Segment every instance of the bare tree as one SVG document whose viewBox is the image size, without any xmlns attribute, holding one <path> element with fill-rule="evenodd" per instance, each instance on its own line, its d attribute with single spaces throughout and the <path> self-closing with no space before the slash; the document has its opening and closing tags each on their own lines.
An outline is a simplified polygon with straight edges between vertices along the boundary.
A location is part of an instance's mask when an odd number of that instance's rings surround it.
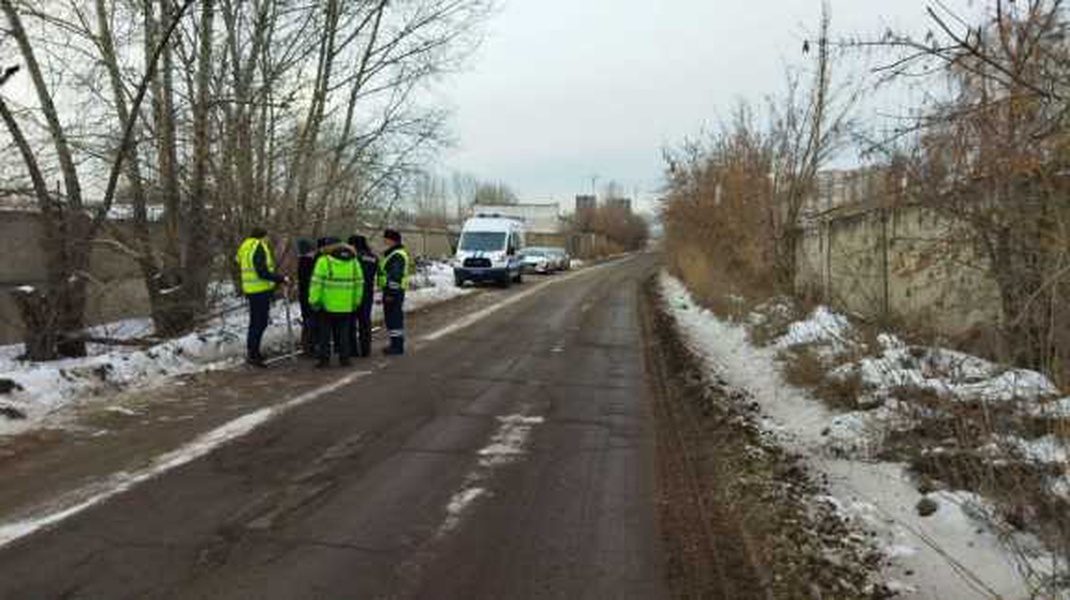
<svg viewBox="0 0 1070 600">
<path fill-rule="evenodd" d="M 506 184 L 502 182 L 491 183 L 484 182 L 479 184 L 473 197 L 473 204 L 478 205 L 509 205 L 518 203 L 519 200 L 515 192 Z"/>
<path fill-rule="evenodd" d="M 704 142 L 686 142 L 682 148 L 666 153 L 668 187 L 667 224 L 678 240 L 688 240 L 722 260 L 727 279 L 748 280 L 753 288 L 768 294 L 772 289 L 790 293 L 795 287 L 795 252 L 801 228 L 802 211 L 815 192 L 819 172 L 842 143 L 859 93 L 851 81 L 833 84 L 833 59 L 830 40 L 831 16 L 827 3 L 824 7 L 817 40 L 806 43 L 805 54 L 814 52 L 812 81 L 807 88 L 798 76 L 789 72 L 785 96 L 770 101 L 765 122 L 759 124 L 752 107 L 744 104 L 736 111 L 731 122 Z"/>
<path fill-rule="evenodd" d="M 463 213 L 466 209 L 474 203 L 477 190 L 479 186 L 479 181 L 477 177 L 469 173 L 455 172 L 451 178 L 451 193 L 459 215 Z"/>
<path fill-rule="evenodd" d="M 962 239 L 948 240 L 976 248 L 980 267 L 987 271 L 1000 290 L 1006 355 L 1002 357 L 1023 366 L 1045 370 L 1064 382 L 1070 373 L 1067 298 L 1070 281 L 1070 213 L 1065 199 L 1070 192 L 1065 151 L 1068 108 L 1066 92 L 1070 76 L 1070 49 L 1063 38 L 1068 24 L 1062 0 L 1033 0 L 1015 3 L 993 0 L 975 21 L 937 4 L 927 9 L 933 28 L 923 41 L 892 33 L 872 44 L 898 53 L 879 73 L 891 83 L 943 66 L 932 75 L 952 84 L 953 97 L 933 103 L 900 134 L 910 141 L 886 152 L 904 164 L 910 186 L 907 195 L 961 226 Z"/>
<path fill-rule="evenodd" d="M 328 221 L 353 220 L 361 210 L 392 205 L 446 138 L 444 111 L 420 104 L 419 86 L 458 65 L 479 40 L 478 25 L 491 8 L 488 0 L 419 0 L 407 3 L 330 1 L 297 5 L 276 0 L 204 0 L 191 12 L 192 0 L 95 0 L 90 6 L 74 0 L 50 0 L 44 8 L 22 0 L 5 0 L 1 5 L 36 92 L 37 102 L 23 110 L 4 105 L 2 112 L 48 227 L 49 285 L 23 303 L 31 331 L 47 332 L 30 353 L 35 359 L 82 352 L 78 339 L 83 325 L 90 245 L 107 229 L 109 244 L 134 258 L 142 269 L 158 334 L 173 335 L 190 330 L 204 312 L 210 283 L 231 266 L 230 251 L 253 224 L 267 224 L 284 233 L 316 232 Z M 130 204 L 129 226 L 114 226 L 107 217 L 117 195 Z M 22 23 L 27 18 L 48 35 L 30 39 Z M 48 183 L 54 169 L 63 185 L 52 191 Z M 39 63 L 41 52 L 64 60 Z M 94 189 L 92 202 L 83 198 L 84 189 Z M 62 92 L 68 100 L 58 105 L 53 100 Z"/>
<path fill-rule="evenodd" d="M 26 347 L 28 357 L 40 360 L 85 354 L 85 342 L 79 336 L 83 327 L 89 271 L 90 244 L 105 221 L 115 196 L 117 179 L 132 139 L 134 120 L 167 42 L 192 0 L 179 7 L 173 18 L 162 30 L 161 43 L 146 48 L 147 73 L 137 88 L 130 113 L 121 124 L 123 132 L 111 163 L 111 174 L 102 198 L 91 207 L 83 196 L 83 186 L 66 126 L 62 123 L 52 87 L 47 81 L 36 51 L 24 26 L 23 9 L 12 0 L 3 0 L 0 5 L 31 79 L 39 110 L 45 121 L 47 134 L 62 177 L 62 192 L 53 193 L 47 186 L 42 165 L 45 153 L 34 148 L 23 127 L 5 100 L 0 99 L 0 116 L 19 149 L 22 160 L 30 178 L 43 221 L 42 251 L 47 258 L 47 284 L 44 290 L 23 288 L 16 296 L 27 327 Z"/>
</svg>

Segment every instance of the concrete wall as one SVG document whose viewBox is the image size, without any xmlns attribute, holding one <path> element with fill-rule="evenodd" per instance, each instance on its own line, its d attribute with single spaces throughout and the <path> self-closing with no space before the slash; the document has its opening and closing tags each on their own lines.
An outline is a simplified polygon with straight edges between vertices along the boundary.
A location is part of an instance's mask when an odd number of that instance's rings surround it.
<svg viewBox="0 0 1070 600">
<path fill-rule="evenodd" d="M 402 234 L 403 243 L 413 257 L 438 258 L 447 258 L 453 255 L 458 241 L 458 235 L 446 230 L 432 229 L 423 230 L 417 229 L 403 229 L 398 231 Z M 373 248 L 380 253 L 383 249 L 382 230 L 362 231 L 357 233 L 366 237 Z"/>
<path fill-rule="evenodd" d="M 998 289 L 985 270 L 983 259 L 967 241 L 969 237 L 960 232 L 962 226 L 921 207 L 906 206 L 894 208 L 841 208 L 808 220 L 796 253 L 797 274 L 796 287 L 800 293 L 811 293 L 843 308 L 870 318 L 890 317 L 906 319 L 914 325 L 953 335 L 963 334 L 975 327 L 998 323 L 1001 315 Z"/>
<path fill-rule="evenodd" d="M 37 215 L 31 212 L 3 211 L 0 215 L 0 237 L 3 254 L 0 264 L 0 345 L 21 341 L 22 326 L 16 306 L 8 291 L 20 285 L 39 285 L 44 281 L 46 270 L 45 258 L 40 249 L 41 238 L 45 233 Z M 148 293 L 140 277 L 140 269 L 130 257 L 105 244 L 95 244 L 92 248 L 90 260 L 90 278 L 87 317 L 90 325 L 148 314 Z"/>
</svg>

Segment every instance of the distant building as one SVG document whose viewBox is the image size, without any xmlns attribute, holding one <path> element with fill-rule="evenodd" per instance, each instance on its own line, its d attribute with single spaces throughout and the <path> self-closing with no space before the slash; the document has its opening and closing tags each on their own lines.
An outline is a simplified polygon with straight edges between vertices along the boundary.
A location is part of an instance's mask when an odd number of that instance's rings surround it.
<svg viewBox="0 0 1070 600">
<path fill-rule="evenodd" d="M 595 195 L 577 195 L 575 198 L 575 208 L 576 214 L 586 210 L 594 210 L 597 206 L 597 200 Z"/>
<path fill-rule="evenodd" d="M 607 207 L 624 210 L 624 211 L 631 212 L 632 201 L 628 198 L 609 198 L 606 203 Z"/>
<path fill-rule="evenodd" d="M 557 233 L 561 230 L 560 207 L 558 203 L 520 203 L 522 204 L 499 205 L 473 205 L 469 215 L 483 214 L 517 218 L 523 220 L 528 231 L 535 233 Z"/>
</svg>

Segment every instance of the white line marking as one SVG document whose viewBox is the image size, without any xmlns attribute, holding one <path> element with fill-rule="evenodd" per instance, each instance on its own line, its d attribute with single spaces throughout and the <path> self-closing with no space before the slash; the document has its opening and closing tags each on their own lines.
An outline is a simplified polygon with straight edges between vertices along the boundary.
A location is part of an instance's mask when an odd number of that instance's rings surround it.
<svg viewBox="0 0 1070 600">
<path fill-rule="evenodd" d="M 477 487 L 472 487 L 463 489 L 455 494 L 451 499 L 447 507 L 447 516 L 436 534 L 436 538 L 440 538 L 455 530 L 460 523 L 464 513 L 471 504 L 486 493 L 485 489 Z"/>
<path fill-rule="evenodd" d="M 0 548 L 59 523 L 74 515 L 101 504 L 108 500 L 132 489 L 137 485 L 207 455 L 230 441 L 248 434 L 264 424 L 302 405 L 309 403 L 371 374 L 369 370 L 349 374 L 333 382 L 300 395 L 282 404 L 261 409 L 237 418 L 198 437 L 189 443 L 153 459 L 147 468 L 132 472 L 119 472 L 105 479 L 65 495 L 56 502 L 51 503 L 51 512 L 12 522 L 0 524 Z"/>
</svg>

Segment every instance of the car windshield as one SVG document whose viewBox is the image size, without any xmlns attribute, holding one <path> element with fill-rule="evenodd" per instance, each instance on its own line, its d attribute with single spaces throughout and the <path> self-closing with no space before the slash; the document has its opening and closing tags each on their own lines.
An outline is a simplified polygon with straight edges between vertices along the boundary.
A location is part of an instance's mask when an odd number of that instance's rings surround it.
<svg viewBox="0 0 1070 600">
<path fill-rule="evenodd" d="M 504 249 L 506 233 L 502 232 L 465 232 L 462 236 L 459 247 L 461 251 L 498 251 Z"/>
<path fill-rule="evenodd" d="M 543 251 L 539 250 L 527 249 L 522 252 L 523 256 L 528 257 L 541 257 L 545 255 Z"/>
</svg>

